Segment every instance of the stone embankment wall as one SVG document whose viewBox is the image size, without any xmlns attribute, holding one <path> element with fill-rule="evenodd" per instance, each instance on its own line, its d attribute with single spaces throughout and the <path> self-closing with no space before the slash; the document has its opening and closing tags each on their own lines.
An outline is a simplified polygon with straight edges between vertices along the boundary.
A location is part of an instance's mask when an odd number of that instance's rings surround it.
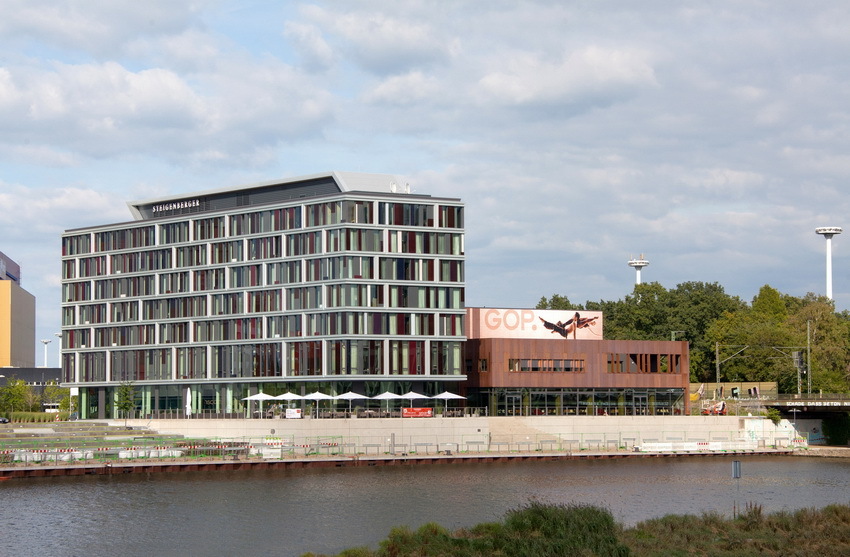
<svg viewBox="0 0 850 557">
<path fill-rule="evenodd" d="M 824 446 L 819 446 L 817 447 L 809 447 L 808 450 L 797 453 L 801 456 L 830 457 L 850 458 L 850 447 Z"/>
<path fill-rule="evenodd" d="M 452 444 L 469 449 L 495 450 L 596 449 L 630 449 L 645 443 L 737 442 L 748 441 L 762 447 L 799 445 L 800 441 L 792 425 L 785 420 L 778 425 L 759 417 L 711 416 L 680 416 L 666 417 L 646 416 L 624 417 L 607 416 L 547 417 L 471 417 L 452 418 L 423 418 L 275 419 L 204 420 L 200 419 L 168 420 L 131 420 L 129 425 L 144 426 L 164 434 L 177 434 L 192 438 L 223 439 L 279 439 L 293 443 L 312 443 L 318 440 L 366 446 L 406 445 L 411 451 L 417 445 L 438 446 Z"/>
</svg>

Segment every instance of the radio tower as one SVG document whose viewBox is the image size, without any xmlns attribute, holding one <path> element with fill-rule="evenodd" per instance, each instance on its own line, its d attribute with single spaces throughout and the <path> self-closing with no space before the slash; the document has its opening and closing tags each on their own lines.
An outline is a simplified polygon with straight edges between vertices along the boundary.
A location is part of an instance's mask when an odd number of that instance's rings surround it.
<svg viewBox="0 0 850 557">
<path fill-rule="evenodd" d="M 826 237 L 826 295 L 829 299 L 833 300 L 832 281 L 832 256 L 831 241 L 833 236 L 839 234 L 843 231 L 841 227 L 816 227 L 816 233 Z"/>
<path fill-rule="evenodd" d="M 636 269 L 636 280 L 635 284 L 637 285 L 641 284 L 641 269 L 644 267 L 649 265 L 649 261 L 644 258 L 644 254 L 641 254 L 638 259 L 631 259 L 628 263 L 628 265 Z"/>
</svg>

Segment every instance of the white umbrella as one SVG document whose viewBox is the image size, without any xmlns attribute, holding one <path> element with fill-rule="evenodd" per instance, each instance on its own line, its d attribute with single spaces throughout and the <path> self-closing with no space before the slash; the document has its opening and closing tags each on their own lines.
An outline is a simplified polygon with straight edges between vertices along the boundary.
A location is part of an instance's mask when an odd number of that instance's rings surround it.
<svg viewBox="0 0 850 557">
<path fill-rule="evenodd" d="M 282 400 L 288 403 L 294 400 L 302 400 L 303 397 L 294 393 L 289 392 L 274 396 L 274 400 Z"/>
<path fill-rule="evenodd" d="M 189 387 L 187 387 L 185 393 L 185 409 L 186 417 L 190 417 L 192 413 L 192 402 L 191 391 Z"/>
<path fill-rule="evenodd" d="M 374 400 L 387 400 L 385 401 L 401 399 L 402 396 L 388 391 L 378 395 L 371 398 Z M 387 411 L 388 409 L 388 401 L 387 403 Z"/>
<path fill-rule="evenodd" d="M 260 392 L 256 394 L 245 397 L 241 400 L 256 401 L 260 401 L 260 415 L 262 416 L 263 405 L 263 401 L 270 400 L 274 399 L 274 397 L 265 393 Z"/>
<path fill-rule="evenodd" d="M 381 394 L 371 398 L 374 400 L 393 400 L 402 398 L 402 396 L 391 392 L 385 392 Z"/>
<path fill-rule="evenodd" d="M 455 400 L 466 399 L 466 397 L 447 391 L 443 392 L 430 398 L 444 400 L 444 411 L 447 406 L 448 400 Z"/>
<path fill-rule="evenodd" d="M 334 397 L 332 398 L 336 399 L 349 400 L 349 413 L 351 410 L 351 401 L 357 399 L 365 399 L 369 397 L 350 391 Z"/>
<path fill-rule="evenodd" d="M 408 391 L 410 392 L 400 395 L 400 398 L 410 400 L 410 404 L 412 408 L 412 401 L 415 399 L 426 399 L 431 398 L 427 396 L 413 391 Z"/>
<path fill-rule="evenodd" d="M 284 400 L 286 401 L 299 400 L 303 399 L 303 397 L 294 393 L 288 392 L 272 397 L 276 400 Z"/>
<path fill-rule="evenodd" d="M 333 399 L 334 397 L 330 395 L 317 391 L 301 397 L 305 400 L 312 400 L 316 401 Z"/>
<path fill-rule="evenodd" d="M 330 395 L 328 395 L 317 390 L 316 392 L 308 394 L 303 397 L 304 400 L 309 400 L 316 401 L 316 407 L 317 411 L 316 414 L 318 418 L 318 405 L 319 401 L 326 400 L 330 400 L 334 398 Z"/>
<path fill-rule="evenodd" d="M 242 399 L 243 400 L 257 401 L 261 401 L 270 400 L 275 398 L 274 396 L 263 393 L 256 393 L 258 394 L 251 395 Z"/>
<path fill-rule="evenodd" d="M 444 392 L 430 398 L 436 399 L 447 400 L 454 400 L 467 399 L 464 396 L 446 391 Z"/>
</svg>

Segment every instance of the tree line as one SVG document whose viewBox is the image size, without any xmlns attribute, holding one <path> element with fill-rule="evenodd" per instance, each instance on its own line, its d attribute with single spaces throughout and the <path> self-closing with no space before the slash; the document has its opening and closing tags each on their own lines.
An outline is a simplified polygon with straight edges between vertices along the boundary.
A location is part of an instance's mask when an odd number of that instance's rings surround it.
<svg viewBox="0 0 850 557">
<path fill-rule="evenodd" d="M 28 385 L 23 379 L 9 378 L 4 386 L 0 387 L 0 415 L 8 416 L 13 412 L 38 412 L 42 410 L 43 404 L 58 404 L 60 410 L 67 411 L 71 403 L 69 389 L 61 387 L 54 381 L 41 388 Z"/>
<path fill-rule="evenodd" d="M 783 294 L 768 285 L 763 286 L 750 303 L 730 295 L 717 283 L 685 282 L 670 290 L 655 282 L 636 285 L 631 294 L 618 301 L 588 301 L 583 304 L 574 304 L 565 296 L 554 294 L 549 298 L 542 297 L 535 308 L 604 312 L 604 339 L 633 340 L 687 340 L 690 348 L 690 373 L 692 382 L 715 382 L 719 360 L 721 381 L 775 381 L 783 393 L 797 393 L 799 376 L 803 392 L 807 391 L 809 372 L 813 392 L 850 393 L 850 312 L 836 312 L 832 299 L 812 293 L 799 297 Z"/>
</svg>

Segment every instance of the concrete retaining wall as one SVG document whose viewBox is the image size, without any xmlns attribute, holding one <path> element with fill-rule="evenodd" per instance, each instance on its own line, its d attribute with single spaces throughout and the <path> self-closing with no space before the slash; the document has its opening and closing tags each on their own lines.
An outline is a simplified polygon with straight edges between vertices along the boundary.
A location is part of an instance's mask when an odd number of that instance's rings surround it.
<svg viewBox="0 0 850 557">
<path fill-rule="evenodd" d="M 287 444 L 306 445 L 321 443 L 337 443 L 357 447 L 361 450 L 373 448 L 375 452 L 400 451 L 433 452 L 453 445 L 455 450 L 497 451 L 563 449 L 626 450 L 649 443 L 724 443 L 732 447 L 742 442 L 759 447 L 783 447 L 804 445 L 790 423 L 784 420 L 778 425 L 759 417 L 713 416 L 640 416 L 628 417 L 602 416 L 542 417 L 387 418 L 311 419 L 289 420 L 284 419 L 174 420 L 130 420 L 129 425 L 148 427 L 163 434 L 177 434 L 192 438 L 223 439 L 244 439 L 273 443 L 278 440 Z"/>
</svg>

